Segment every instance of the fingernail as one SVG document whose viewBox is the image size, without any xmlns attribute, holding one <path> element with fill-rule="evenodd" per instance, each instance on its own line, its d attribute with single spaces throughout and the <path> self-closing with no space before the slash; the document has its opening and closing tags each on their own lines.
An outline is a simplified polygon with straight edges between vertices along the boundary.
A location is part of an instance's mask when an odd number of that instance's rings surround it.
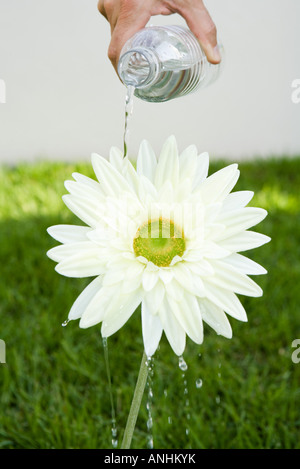
<svg viewBox="0 0 300 469">
<path fill-rule="evenodd" d="M 216 62 L 220 62 L 222 57 L 221 56 L 219 45 L 216 45 L 213 49 L 213 57 Z"/>
</svg>

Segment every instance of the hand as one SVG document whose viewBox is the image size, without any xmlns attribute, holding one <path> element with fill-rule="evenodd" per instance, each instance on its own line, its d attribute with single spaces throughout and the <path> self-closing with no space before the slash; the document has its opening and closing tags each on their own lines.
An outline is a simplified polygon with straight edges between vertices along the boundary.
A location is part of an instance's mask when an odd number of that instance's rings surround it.
<svg viewBox="0 0 300 469">
<path fill-rule="evenodd" d="M 98 4 L 98 8 L 101 14 L 109 21 L 111 28 L 111 40 L 108 51 L 108 56 L 116 71 L 121 50 L 126 41 L 138 31 L 146 26 L 151 16 L 160 15 L 169 15 L 175 13 L 180 14 L 185 20 L 189 28 L 194 34 L 199 41 L 207 57 L 208 61 L 214 64 L 219 63 L 221 58 L 217 45 L 217 34 L 216 27 L 204 5 L 202 0 L 103 0 L 99 0 Z"/>
</svg>

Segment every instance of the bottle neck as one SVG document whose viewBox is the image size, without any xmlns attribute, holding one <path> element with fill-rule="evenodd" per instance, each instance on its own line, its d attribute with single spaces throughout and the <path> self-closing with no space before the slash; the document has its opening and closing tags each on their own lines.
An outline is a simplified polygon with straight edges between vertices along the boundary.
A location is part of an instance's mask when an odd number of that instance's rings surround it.
<svg viewBox="0 0 300 469">
<path fill-rule="evenodd" d="M 160 70 L 160 63 L 157 55 L 153 50 L 143 47 L 136 47 L 126 52 L 120 57 L 118 65 L 118 73 L 123 83 L 127 86 L 132 86 L 139 89 L 144 88 L 152 84 L 156 79 Z"/>
</svg>

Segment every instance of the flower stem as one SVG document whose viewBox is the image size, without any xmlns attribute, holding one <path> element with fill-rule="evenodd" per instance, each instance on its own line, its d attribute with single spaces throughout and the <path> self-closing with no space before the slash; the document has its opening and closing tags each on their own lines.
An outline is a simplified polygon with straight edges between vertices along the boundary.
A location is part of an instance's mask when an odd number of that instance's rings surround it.
<svg viewBox="0 0 300 469">
<path fill-rule="evenodd" d="M 133 435 L 141 403 L 148 375 L 147 357 L 144 351 L 141 363 L 138 377 L 132 401 L 130 410 L 127 421 L 126 427 L 124 433 L 121 449 L 128 449 L 130 448 Z"/>
</svg>

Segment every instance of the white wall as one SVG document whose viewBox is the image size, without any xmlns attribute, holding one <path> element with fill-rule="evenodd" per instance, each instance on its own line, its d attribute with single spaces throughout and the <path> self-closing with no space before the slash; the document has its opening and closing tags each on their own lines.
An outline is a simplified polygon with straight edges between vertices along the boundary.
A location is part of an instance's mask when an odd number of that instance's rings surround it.
<svg viewBox="0 0 300 469">
<path fill-rule="evenodd" d="M 107 50 L 110 38 L 110 27 L 97 10 L 97 0 L 0 0 L 0 79 L 6 83 L 6 104 L 0 103 L 0 162 L 43 159 L 88 160 L 91 152 L 95 151 L 106 156 L 111 145 L 122 147 L 125 91 L 107 58 Z M 135 99 L 130 129 L 129 153 L 135 156 L 141 139 L 147 138 L 158 152 L 165 138 L 173 133 L 177 138 L 181 149 L 193 142 L 202 151 L 207 150 L 213 158 L 226 157 L 237 160 L 248 157 L 300 153 L 300 104 L 291 102 L 292 81 L 300 76 L 300 0 L 207 0 L 206 4 L 217 26 L 226 50 L 226 65 L 222 77 L 211 87 L 186 97 L 160 104 L 148 103 Z M 153 18 L 153 24 L 182 22 L 181 18 L 174 16 Z"/>
</svg>

